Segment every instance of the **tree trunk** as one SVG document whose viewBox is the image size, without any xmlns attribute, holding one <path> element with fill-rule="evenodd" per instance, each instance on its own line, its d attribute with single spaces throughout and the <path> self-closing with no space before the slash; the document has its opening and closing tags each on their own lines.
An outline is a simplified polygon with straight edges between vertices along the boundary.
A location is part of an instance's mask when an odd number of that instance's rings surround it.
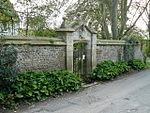
<svg viewBox="0 0 150 113">
<path fill-rule="evenodd" d="M 127 10 L 128 12 L 127 0 L 121 0 L 121 20 L 120 24 L 121 24 L 119 32 L 119 36 L 118 36 L 120 40 L 122 37 L 123 33 L 126 26 L 127 18 Z"/>
<path fill-rule="evenodd" d="M 105 6 L 104 4 L 101 4 L 101 9 L 102 19 L 102 23 L 101 21 L 102 25 L 102 37 L 105 39 L 110 39 L 108 27 L 106 20 L 106 13 L 104 5 Z"/>
<path fill-rule="evenodd" d="M 118 14 L 117 10 L 118 6 L 118 0 L 112 0 L 111 11 L 111 23 L 112 37 L 114 39 L 118 39 L 118 25 L 117 27 Z"/>
<path fill-rule="evenodd" d="M 26 36 L 28 36 L 29 23 L 29 16 L 28 7 L 27 9 L 27 13 L 26 18 L 27 19 L 26 22 L 27 20 L 26 24 L 27 22 L 26 27 Z"/>
<path fill-rule="evenodd" d="M 149 43 L 148 47 L 149 45 L 148 49 L 149 47 L 149 51 L 147 52 L 150 52 L 150 8 L 149 6 L 149 12 L 148 17 L 149 23 L 148 21 L 148 26 L 149 38 L 148 43 L 149 41 L 148 45 Z"/>
</svg>

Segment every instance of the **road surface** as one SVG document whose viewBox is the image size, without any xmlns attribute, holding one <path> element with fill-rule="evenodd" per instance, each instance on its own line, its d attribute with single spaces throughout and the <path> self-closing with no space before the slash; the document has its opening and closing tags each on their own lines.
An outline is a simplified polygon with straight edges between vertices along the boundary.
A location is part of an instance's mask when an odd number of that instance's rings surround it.
<svg viewBox="0 0 150 113">
<path fill-rule="evenodd" d="M 21 111 L 17 111 L 17 113 L 150 113 L 150 69 L 148 69 L 143 71 L 121 79 L 110 82 L 104 84 L 100 84 L 75 93 L 60 97 L 60 98 L 55 99 L 51 99 L 47 101 L 34 106 L 32 106 L 27 109 L 25 109 Z"/>
</svg>

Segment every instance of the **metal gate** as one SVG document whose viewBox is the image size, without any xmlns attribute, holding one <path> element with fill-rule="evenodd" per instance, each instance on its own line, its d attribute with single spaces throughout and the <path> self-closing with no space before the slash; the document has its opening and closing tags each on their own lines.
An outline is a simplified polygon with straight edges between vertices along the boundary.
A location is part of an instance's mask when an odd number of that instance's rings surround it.
<svg viewBox="0 0 150 113">
<path fill-rule="evenodd" d="M 86 75 L 86 65 L 87 67 L 86 62 L 86 43 L 77 43 L 75 44 L 74 44 L 73 59 L 73 72 L 78 75 L 81 76 Z"/>
</svg>

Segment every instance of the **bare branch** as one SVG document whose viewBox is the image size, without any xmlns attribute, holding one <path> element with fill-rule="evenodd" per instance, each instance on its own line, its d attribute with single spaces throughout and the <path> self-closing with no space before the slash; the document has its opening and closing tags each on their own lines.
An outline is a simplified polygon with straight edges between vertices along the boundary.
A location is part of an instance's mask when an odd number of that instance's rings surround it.
<svg viewBox="0 0 150 113">
<path fill-rule="evenodd" d="M 127 29 L 123 35 L 124 36 L 133 28 L 139 19 L 143 14 L 147 8 L 148 4 L 149 6 L 150 1 L 150 0 L 149 0 L 146 4 L 143 10 L 139 15 L 131 26 Z"/>
</svg>

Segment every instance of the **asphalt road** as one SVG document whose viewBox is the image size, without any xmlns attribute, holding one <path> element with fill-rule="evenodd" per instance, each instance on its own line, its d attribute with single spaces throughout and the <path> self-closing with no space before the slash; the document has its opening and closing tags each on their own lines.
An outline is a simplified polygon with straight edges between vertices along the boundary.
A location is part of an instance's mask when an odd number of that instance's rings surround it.
<svg viewBox="0 0 150 113">
<path fill-rule="evenodd" d="M 133 74 L 133 75 L 115 81 L 97 85 L 75 93 L 66 95 L 56 99 L 50 99 L 37 105 L 29 107 L 28 109 L 25 109 L 21 111 L 17 111 L 17 113 L 150 113 L 150 68 L 149 70 L 145 70 L 141 72 Z"/>
</svg>

